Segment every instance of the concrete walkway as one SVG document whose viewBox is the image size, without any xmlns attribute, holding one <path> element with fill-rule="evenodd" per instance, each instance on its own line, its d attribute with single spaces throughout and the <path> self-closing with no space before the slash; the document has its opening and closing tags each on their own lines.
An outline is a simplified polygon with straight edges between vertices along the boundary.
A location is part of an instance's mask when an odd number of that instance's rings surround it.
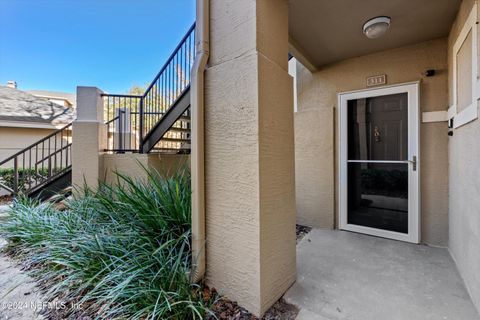
<svg viewBox="0 0 480 320">
<path fill-rule="evenodd" d="M 297 246 L 297 281 L 284 296 L 287 302 L 298 306 L 301 310 L 297 320 L 325 320 L 329 319 L 368 320 L 476 320 L 480 318 L 467 292 L 448 251 L 444 249 L 406 243 L 342 231 L 312 230 Z"/>
<path fill-rule="evenodd" d="M 38 313 L 47 306 L 44 303 L 41 295 L 35 287 L 35 283 L 21 268 L 17 263 L 2 253 L 1 250 L 7 243 L 4 239 L 0 237 L 0 320 L 5 320 L 10 319 L 14 320 L 33 319 L 43 319 L 43 316 Z M 0 205 L 0 224 L 9 212 L 9 205 Z"/>
</svg>

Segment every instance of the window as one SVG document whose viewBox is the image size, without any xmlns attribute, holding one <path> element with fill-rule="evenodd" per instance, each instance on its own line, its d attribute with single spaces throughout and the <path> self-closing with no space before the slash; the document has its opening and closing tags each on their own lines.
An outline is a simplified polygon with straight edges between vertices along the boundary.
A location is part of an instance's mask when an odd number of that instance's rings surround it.
<svg viewBox="0 0 480 320">
<path fill-rule="evenodd" d="M 448 111 L 448 119 L 454 118 L 454 128 L 457 128 L 478 118 L 478 100 L 480 97 L 480 91 L 477 66 L 477 10 L 477 5 L 475 4 L 472 9 L 453 46 L 453 55 L 452 68 L 453 77 L 452 82 L 453 104 Z"/>
</svg>

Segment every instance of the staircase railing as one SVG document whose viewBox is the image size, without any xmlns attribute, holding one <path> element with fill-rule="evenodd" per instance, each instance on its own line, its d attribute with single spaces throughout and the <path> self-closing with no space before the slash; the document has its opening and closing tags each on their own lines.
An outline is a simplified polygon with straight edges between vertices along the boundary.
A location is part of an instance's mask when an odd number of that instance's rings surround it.
<svg viewBox="0 0 480 320">
<path fill-rule="evenodd" d="M 143 135 L 140 133 L 141 123 L 141 105 L 143 102 L 142 96 L 134 95 L 108 94 L 103 94 L 104 106 L 108 137 L 106 150 L 113 152 L 137 152 L 140 147 L 140 141 L 139 137 Z"/>
<path fill-rule="evenodd" d="M 190 87 L 190 73 L 195 57 L 195 25 L 194 23 L 182 39 L 154 79 L 142 95 L 103 94 L 104 102 L 105 117 L 108 130 L 108 145 L 106 151 L 118 153 L 127 152 L 142 152 L 143 140 L 159 121 L 176 100 Z M 170 129 L 152 151 L 170 151 L 177 152 L 182 150 L 190 144 L 190 110 L 188 109 Z"/>
<path fill-rule="evenodd" d="M 14 194 L 27 194 L 46 184 L 71 169 L 72 124 L 69 124 L 64 127 L 52 133 L 31 145 L 0 162 L 0 189 L 4 189 Z"/>
</svg>

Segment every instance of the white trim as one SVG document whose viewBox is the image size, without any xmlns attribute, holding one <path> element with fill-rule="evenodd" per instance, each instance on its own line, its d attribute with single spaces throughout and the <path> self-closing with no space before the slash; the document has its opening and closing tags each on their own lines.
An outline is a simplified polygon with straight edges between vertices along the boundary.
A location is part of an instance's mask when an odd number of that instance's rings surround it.
<svg viewBox="0 0 480 320">
<path fill-rule="evenodd" d="M 67 124 L 54 125 L 50 124 L 45 124 L 32 122 L 14 121 L 0 121 L 0 127 L 6 127 L 21 128 L 25 128 L 46 129 L 53 129 L 55 130 L 63 127 Z"/>
<path fill-rule="evenodd" d="M 338 94 L 338 101 L 339 115 L 338 120 L 339 136 L 338 163 L 339 225 L 340 229 L 352 231 L 409 242 L 416 243 L 420 243 L 420 166 L 421 160 L 419 147 L 420 145 L 420 139 L 419 112 L 420 108 L 419 91 L 419 81 L 408 83 L 341 93 Z M 347 104 L 348 100 L 367 98 L 395 94 L 400 93 L 408 93 L 408 159 L 411 160 L 415 155 L 417 158 L 417 166 L 416 171 L 413 171 L 413 165 L 409 165 L 408 215 L 408 234 L 349 224 L 347 220 L 347 199 L 348 175 L 347 171 L 348 149 Z M 408 161 L 401 161 L 404 163 L 411 163 Z"/>
<path fill-rule="evenodd" d="M 422 115 L 422 123 L 440 122 L 447 121 L 447 111 L 433 111 L 431 112 L 423 112 Z"/>
<path fill-rule="evenodd" d="M 96 120 L 79 120 L 77 119 L 72 122 L 73 123 L 90 123 L 105 124 L 106 126 L 105 122 Z"/>
<path fill-rule="evenodd" d="M 447 120 L 450 120 L 451 119 L 455 116 L 457 112 L 456 105 L 453 105 L 449 107 L 447 111 Z"/>
<path fill-rule="evenodd" d="M 73 105 L 69 98 L 57 96 L 47 95 L 33 93 L 29 93 L 37 97 L 46 98 L 44 99 L 50 100 L 48 99 L 55 100 L 61 100 L 66 102 L 70 105 Z"/>
<path fill-rule="evenodd" d="M 391 84 L 378 87 L 377 87 L 362 89 L 347 91 L 339 93 L 339 95 L 345 95 L 355 93 L 363 94 L 362 93 L 374 91 L 387 89 L 401 87 L 409 85 L 416 85 L 420 83 L 420 80 L 415 80 L 417 81 L 413 81 L 397 84 Z M 381 96 L 386 94 L 379 94 L 377 95 L 372 95 L 372 97 L 375 96 Z M 385 93 L 388 94 L 390 93 Z"/>
<path fill-rule="evenodd" d="M 455 116 L 453 124 L 454 124 L 454 128 L 456 129 L 478 118 L 478 111 L 477 102 L 475 99 L 473 103 L 467 107 Z"/>
<path fill-rule="evenodd" d="M 294 56 L 289 60 L 288 65 L 288 72 L 291 77 L 292 77 L 293 87 L 293 100 L 294 112 L 298 112 L 298 108 L 297 89 L 297 60 Z"/>
<path fill-rule="evenodd" d="M 475 1 L 470 13 L 461 30 L 453 46 L 452 63 L 452 93 L 453 105 L 448 110 L 448 120 L 454 118 L 454 128 L 458 128 L 478 118 L 478 113 L 477 102 L 480 97 L 480 84 L 478 72 L 478 38 L 477 11 L 477 1 Z M 472 86 L 472 103 L 463 110 L 458 113 L 457 102 L 457 57 L 458 53 L 471 31 L 472 39 L 472 62 L 471 60 L 472 76 L 471 84 Z"/>
</svg>

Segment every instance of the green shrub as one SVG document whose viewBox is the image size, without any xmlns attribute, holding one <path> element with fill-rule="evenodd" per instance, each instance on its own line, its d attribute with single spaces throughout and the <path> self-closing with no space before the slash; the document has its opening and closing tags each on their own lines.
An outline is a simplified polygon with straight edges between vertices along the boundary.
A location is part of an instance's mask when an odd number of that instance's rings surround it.
<svg viewBox="0 0 480 320">
<path fill-rule="evenodd" d="M 7 250 L 33 265 L 33 272 L 43 287 L 49 300 L 59 299 L 67 303 L 81 303 L 83 311 L 100 319 L 122 318 L 135 319 L 202 319 L 208 312 L 208 306 L 197 286 L 190 283 L 188 275 L 191 267 L 190 230 L 191 193 L 189 171 L 183 170 L 172 177 L 167 177 L 148 171 L 148 181 L 139 181 L 118 174 L 119 186 L 101 185 L 96 192 L 87 189 L 83 197 L 68 201 L 66 211 L 60 211 L 50 204 L 41 204 L 31 200 L 21 199 L 16 201 L 8 219 L 0 228 L 0 232 L 10 241 Z M 75 310 L 71 310 L 63 317 L 76 317 Z"/>
<path fill-rule="evenodd" d="M 48 174 L 48 168 L 39 168 L 37 169 L 29 168 L 27 169 L 18 169 L 18 187 L 19 191 L 24 191 L 28 189 L 30 185 L 34 186 L 37 180 L 44 179 Z M 14 168 L 0 168 L 0 181 L 9 188 L 14 189 Z"/>
</svg>

